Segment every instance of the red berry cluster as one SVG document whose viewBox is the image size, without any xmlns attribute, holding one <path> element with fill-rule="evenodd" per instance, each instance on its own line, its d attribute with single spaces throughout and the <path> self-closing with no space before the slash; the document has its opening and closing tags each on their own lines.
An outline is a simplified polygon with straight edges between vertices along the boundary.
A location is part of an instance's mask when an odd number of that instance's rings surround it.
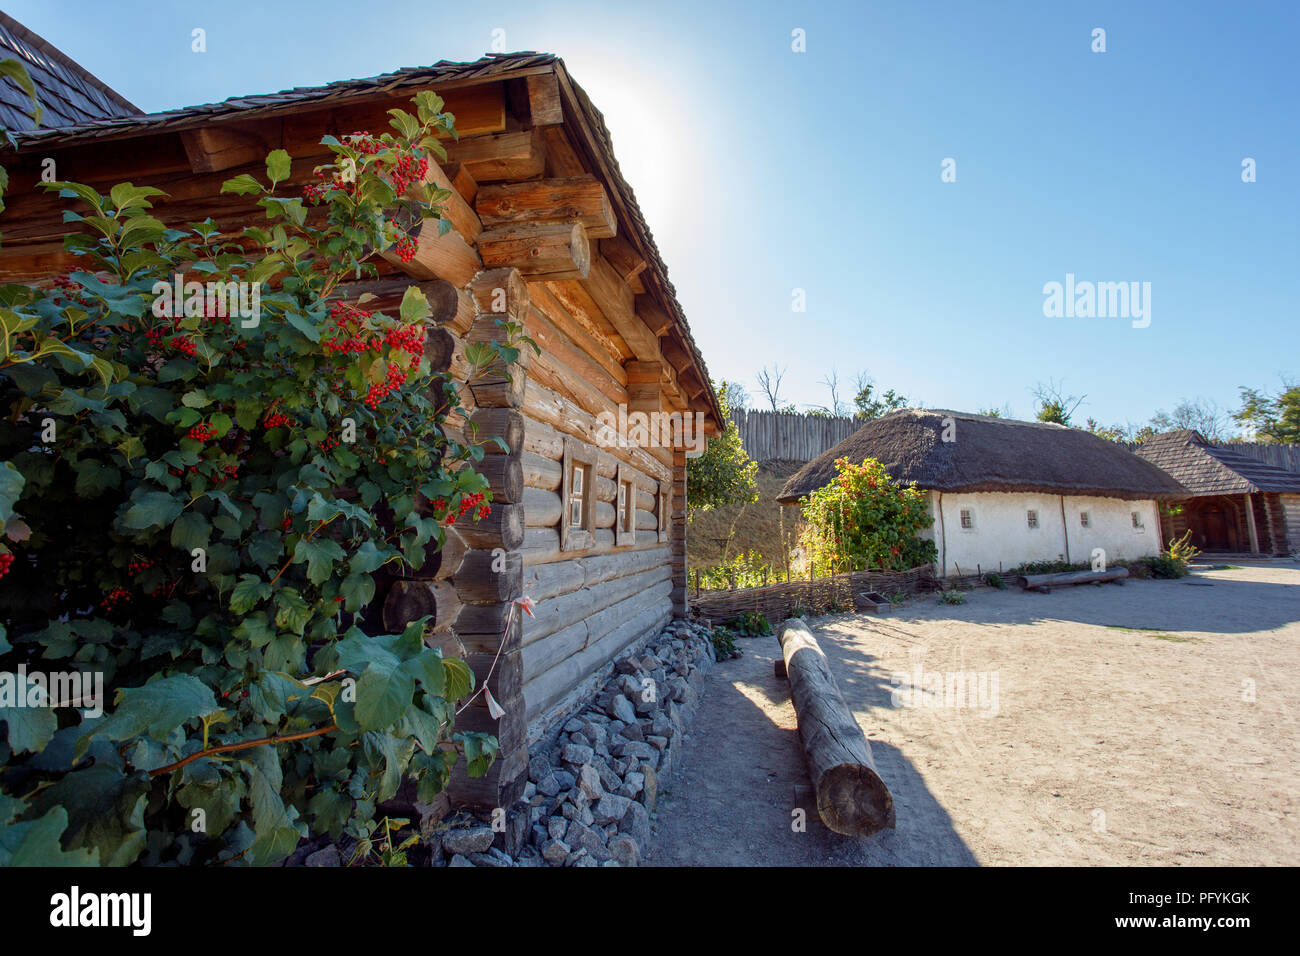
<svg viewBox="0 0 1300 956">
<path fill-rule="evenodd" d="M 404 263 L 409 263 L 414 259 L 418 246 L 415 240 L 407 234 L 401 233 L 397 239 L 394 247 L 400 259 Z M 393 224 L 396 229 L 396 223 Z"/>
<path fill-rule="evenodd" d="M 264 427 L 268 429 L 278 427 L 292 427 L 295 423 L 293 419 L 277 411 L 267 415 L 263 422 Z"/>
<path fill-rule="evenodd" d="M 135 576 L 153 566 L 154 562 L 148 559 L 134 559 L 128 563 L 128 571 L 131 576 Z"/>
<path fill-rule="evenodd" d="M 290 514 L 286 513 L 282 518 L 281 527 L 282 531 L 286 531 L 290 530 L 293 524 L 293 520 Z"/>
<path fill-rule="evenodd" d="M 221 467 L 222 474 L 217 480 L 216 484 L 220 484 L 230 479 L 238 478 L 239 463 L 232 463 Z"/>
<path fill-rule="evenodd" d="M 339 440 L 331 436 L 327 436 L 318 446 L 321 451 L 327 453 L 331 451 L 339 445 Z"/>
<path fill-rule="evenodd" d="M 217 432 L 214 426 L 204 423 L 199 423 L 191 428 L 188 433 L 188 437 L 203 442 L 208 441 L 216 436 Z"/>
<path fill-rule="evenodd" d="M 397 196 L 401 197 L 412 182 L 421 181 L 428 175 L 428 159 L 422 156 L 417 158 L 412 150 L 402 147 L 394 147 L 396 158 L 381 174 L 385 175 Z M 303 200 L 309 204 L 315 204 L 325 200 L 331 191 L 339 190 L 349 195 L 356 195 L 357 183 L 344 178 L 342 170 L 336 167 L 333 172 L 324 168 L 316 170 L 316 175 L 323 180 L 318 184 L 308 184 L 303 191 Z M 374 155 L 387 147 L 366 132 L 355 132 L 343 138 L 349 146 L 364 155 Z"/>
<path fill-rule="evenodd" d="M 378 384 L 371 384 L 365 403 L 373 409 L 377 408 L 381 401 L 390 393 L 400 389 L 407 379 L 406 371 L 394 365 L 389 365 L 386 371 L 385 382 Z"/>
<path fill-rule="evenodd" d="M 366 341 L 362 333 L 366 331 L 361 324 L 361 320 L 374 317 L 372 312 L 339 301 L 331 306 L 330 316 L 333 321 L 334 336 L 323 341 L 323 348 L 328 353 L 358 353 L 370 350 L 379 351 L 383 344 L 377 340 Z"/>
<path fill-rule="evenodd" d="M 440 498 L 434 500 L 435 517 L 439 520 L 444 520 L 449 525 L 454 524 L 458 517 L 463 517 L 469 512 L 477 508 L 474 518 L 477 520 L 487 517 L 491 511 L 490 505 L 485 504 L 485 494 L 477 493 L 462 498 L 458 505 L 458 513 L 448 513 L 448 503 L 446 499 Z"/>
<path fill-rule="evenodd" d="M 196 345 L 188 336 L 184 335 L 172 336 L 171 345 L 178 351 L 188 356 L 193 357 L 196 351 Z"/>
<path fill-rule="evenodd" d="M 13 554 L 8 551 L 0 552 L 0 578 L 3 578 L 9 571 L 15 559 Z"/>
<path fill-rule="evenodd" d="M 129 602 L 131 597 L 130 592 L 122 588 L 115 588 L 109 592 L 101 602 L 101 606 L 108 610 L 112 610 L 120 604 Z"/>
</svg>

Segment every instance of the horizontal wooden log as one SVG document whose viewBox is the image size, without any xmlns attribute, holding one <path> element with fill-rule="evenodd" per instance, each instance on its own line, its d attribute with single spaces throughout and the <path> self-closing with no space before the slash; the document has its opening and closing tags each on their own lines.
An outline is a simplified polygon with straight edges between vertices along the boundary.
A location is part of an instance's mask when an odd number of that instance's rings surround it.
<svg viewBox="0 0 1300 956">
<path fill-rule="evenodd" d="M 522 692 L 523 670 L 521 650 L 500 653 L 472 652 L 464 659 L 475 675 L 475 691 L 485 684 L 499 702 L 510 702 L 519 700 Z M 480 695 L 457 718 L 457 729 L 463 729 L 459 718 L 473 709 L 487 710 L 486 698 Z"/>
<path fill-rule="evenodd" d="M 543 457 L 531 451 L 523 451 L 521 457 L 525 486 L 551 491 L 558 489 L 562 483 L 561 462 Z"/>
<path fill-rule="evenodd" d="M 527 528 L 542 527 L 555 527 L 562 517 L 563 508 L 559 493 L 533 487 L 525 487 L 522 498 L 525 515 L 525 524 Z"/>
<path fill-rule="evenodd" d="M 489 314 L 523 323 L 531 304 L 531 296 L 527 282 L 517 269 L 510 267 L 487 268 L 473 279 L 468 289 L 473 297 L 479 314 Z"/>
<path fill-rule="evenodd" d="M 581 683 L 637 640 L 661 627 L 672 617 L 670 602 L 663 601 L 645 609 L 633 618 L 624 622 L 599 641 L 570 656 L 557 665 L 540 674 L 529 674 L 524 686 L 527 719 L 531 721 L 578 688 Z"/>
<path fill-rule="evenodd" d="M 464 286 L 482 269 L 483 264 L 474 248 L 455 229 L 439 235 L 438 221 L 429 218 L 413 226 L 409 233 L 415 241 L 416 248 L 411 259 L 404 262 L 394 246 L 380 253 L 384 259 L 399 270 L 419 279 L 443 278 L 459 289 Z"/>
<path fill-rule="evenodd" d="M 584 571 L 581 561 L 569 560 L 525 569 L 522 584 L 523 593 L 530 597 L 537 603 L 559 595 L 580 589 L 584 583 Z"/>
<path fill-rule="evenodd" d="M 649 511 L 643 510 L 638 508 L 635 512 L 636 531 L 648 531 L 657 530 L 658 526 L 658 520 L 655 514 Z"/>
<path fill-rule="evenodd" d="M 596 417 L 558 393 L 529 380 L 524 387 L 524 401 L 527 414 L 525 424 L 525 446 L 528 447 L 530 432 L 537 430 L 530 422 L 536 422 L 583 441 L 596 449 Z M 670 481 L 672 473 L 668 463 L 672 461 L 672 449 L 617 448 L 621 458 L 657 481 Z M 537 446 L 531 449 L 543 454 Z"/>
<path fill-rule="evenodd" d="M 449 626 L 456 617 L 460 608 L 460 600 L 450 582 L 405 579 L 394 581 L 385 600 L 381 615 L 384 626 L 389 632 L 399 632 L 412 622 L 427 615 L 432 615 L 430 625 L 435 631 Z"/>
<path fill-rule="evenodd" d="M 516 504 L 522 500 L 524 488 L 522 464 L 517 456 L 500 455 L 484 455 L 482 460 L 471 465 L 472 469 L 487 479 L 492 496 L 492 508 L 505 504 Z"/>
<path fill-rule="evenodd" d="M 558 82 L 555 72 L 530 75 L 524 78 L 526 93 L 529 124 L 534 127 L 544 127 L 562 124 L 564 116 Z"/>
<path fill-rule="evenodd" d="M 779 624 L 778 635 L 789 681 L 799 732 L 820 817 L 833 832 L 862 838 L 896 824 L 893 799 L 876 770 L 870 745 L 841 694 L 821 647 L 802 620 L 791 618 Z"/>
<path fill-rule="evenodd" d="M 466 554 L 453 582 L 457 595 L 464 604 L 488 604 L 512 601 L 522 594 L 523 569 L 521 556 L 516 552 L 507 552 L 484 550 L 471 550 Z"/>
<path fill-rule="evenodd" d="M 617 221 L 603 186 L 595 176 L 586 176 L 484 186 L 479 190 L 476 201 L 476 210 L 484 226 L 489 228 L 520 223 L 564 221 L 579 221 L 585 226 L 589 239 L 601 239 L 614 236 L 617 231 Z"/>
<path fill-rule="evenodd" d="M 513 698 L 501 699 L 492 684 L 500 685 L 501 681 L 494 681 L 489 686 L 505 713 L 499 720 L 492 717 L 487 707 L 478 705 L 483 698 L 476 699 L 475 703 L 461 711 L 455 718 L 455 731 L 487 733 L 497 737 L 501 753 L 508 753 L 526 744 L 527 729 L 525 705 L 521 695 Z M 476 660 L 487 657 L 490 663 L 491 655 L 473 655 Z M 476 669 L 476 685 L 481 676 Z"/>
<path fill-rule="evenodd" d="M 634 294 L 626 282 L 602 256 L 596 255 L 591 260 L 588 275 L 582 282 L 583 286 L 599 307 L 604 316 L 624 340 L 637 360 L 657 361 L 662 357 L 657 338 L 636 314 Z"/>
<path fill-rule="evenodd" d="M 605 501 L 598 501 L 594 503 L 593 512 L 593 524 L 597 529 L 611 528 L 615 525 L 616 514 L 614 506 L 610 503 Z"/>
<path fill-rule="evenodd" d="M 456 343 L 456 337 L 446 329 L 434 327 L 427 330 L 424 351 L 424 356 L 428 361 L 431 369 L 435 371 L 444 371 L 449 368 L 455 351 Z"/>
<path fill-rule="evenodd" d="M 1101 571 L 1082 571 L 1016 576 L 1013 580 L 1016 585 L 1024 589 L 1048 590 L 1052 587 L 1077 585 L 1077 584 L 1119 581 L 1130 576 L 1126 567 L 1114 567 Z"/>
<path fill-rule="evenodd" d="M 588 587 L 536 604 L 533 616 L 523 621 L 523 641 L 525 645 L 585 618 L 631 595 L 670 578 L 670 568 L 665 564 L 641 572 L 613 579 L 598 587 Z"/>
<path fill-rule="evenodd" d="M 479 249 L 484 265 L 494 267 L 511 267 L 517 269 L 525 276 L 538 279 L 555 279 L 586 278 L 592 265 L 589 240 L 584 227 L 578 222 L 559 222 L 502 226 L 486 229 L 479 235 Z"/>
<path fill-rule="evenodd" d="M 483 446 L 487 457 L 500 455 L 517 456 L 522 452 L 524 437 L 524 418 L 519 410 L 512 408 L 479 408 L 472 413 L 470 419 L 478 428 L 472 439 Z M 503 450 L 500 445 L 494 438 L 500 438 L 507 447 Z"/>
<path fill-rule="evenodd" d="M 448 160 L 462 163 L 478 184 L 509 180 L 528 179 L 542 174 L 545 168 L 545 146 L 542 138 L 535 129 L 521 132 L 505 132 L 492 135 L 467 138 L 447 144 Z"/>
<path fill-rule="evenodd" d="M 452 628 L 468 653 L 495 653 L 499 648 L 506 652 L 519 649 L 522 643 L 521 613 L 517 608 L 512 617 L 510 609 L 513 605 L 505 603 L 489 604 L 468 604 L 462 606 L 453 624 Z"/>
<path fill-rule="evenodd" d="M 451 195 L 442 202 L 442 214 L 452 225 L 453 229 L 473 244 L 483 227 L 479 217 L 472 206 L 465 200 L 455 188 L 444 170 L 435 161 L 429 163 L 425 181 L 439 189 L 448 190 Z"/>
<path fill-rule="evenodd" d="M 503 548 L 509 552 L 518 549 L 523 542 L 524 518 L 522 506 L 515 504 L 492 505 L 491 511 L 486 517 L 473 521 L 468 515 L 457 522 L 456 529 L 472 548 L 482 549 Z"/>
</svg>

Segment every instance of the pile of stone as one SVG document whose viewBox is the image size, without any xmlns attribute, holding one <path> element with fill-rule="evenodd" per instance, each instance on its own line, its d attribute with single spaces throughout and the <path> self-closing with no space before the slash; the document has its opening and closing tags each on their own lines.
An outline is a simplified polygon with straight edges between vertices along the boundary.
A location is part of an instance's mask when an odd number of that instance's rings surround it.
<svg viewBox="0 0 1300 956">
<path fill-rule="evenodd" d="M 474 866 L 637 866 L 648 850 L 658 790 L 669 779 L 682 751 L 684 734 L 696 712 L 706 673 L 715 660 L 709 627 L 678 620 L 637 651 L 617 661 L 611 679 L 587 706 L 566 721 L 552 749 L 531 758 L 524 798 L 529 807 L 529 833 L 524 847 L 514 859 L 500 848 L 489 825 L 451 828 L 435 835 L 434 865 Z"/>
</svg>

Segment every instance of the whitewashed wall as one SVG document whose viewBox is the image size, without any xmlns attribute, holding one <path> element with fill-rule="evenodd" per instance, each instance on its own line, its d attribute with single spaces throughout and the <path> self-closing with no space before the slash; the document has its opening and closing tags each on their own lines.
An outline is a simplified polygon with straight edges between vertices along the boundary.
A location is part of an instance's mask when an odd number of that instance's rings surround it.
<svg viewBox="0 0 1300 956">
<path fill-rule="evenodd" d="M 1156 554 L 1160 549 L 1158 514 L 1154 500 L 1129 501 L 1112 498 L 1025 493 L 943 493 L 940 523 L 940 493 L 930 492 L 929 509 L 936 522 L 925 536 L 936 541 L 945 576 L 1010 569 L 1026 562 L 1066 560 L 1068 536 L 1068 561 L 1089 562 L 1093 548 L 1105 548 L 1108 563 Z M 972 509 L 975 528 L 966 531 L 959 526 L 961 509 Z M 1031 508 L 1038 511 L 1038 528 L 1029 528 L 1027 514 Z M 1132 528 L 1132 511 L 1139 512 L 1143 529 Z M 1082 527 L 1079 514 L 1089 512 L 1089 527 Z"/>
</svg>

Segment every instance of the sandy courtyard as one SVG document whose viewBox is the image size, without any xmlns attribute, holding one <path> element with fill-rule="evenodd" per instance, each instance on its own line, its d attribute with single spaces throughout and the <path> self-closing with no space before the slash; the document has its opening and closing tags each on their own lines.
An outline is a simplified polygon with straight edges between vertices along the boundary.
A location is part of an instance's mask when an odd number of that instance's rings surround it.
<svg viewBox="0 0 1300 956">
<path fill-rule="evenodd" d="M 955 607 L 925 596 L 884 617 L 843 613 L 812 622 L 846 698 L 871 742 L 878 770 L 896 799 L 897 829 L 860 841 L 827 831 L 812 813 L 805 833 L 791 829 L 794 784 L 807 781 L 786 682 L 773 677 L 777 638 L 741 639 L 745 657 L 714 667 L 677 776 L 659 800 L 650 865 L 1300 865 L 1300 757 L 1297 753 L 1297 716 L 1300 712 L 1300 566 L 1280 563 L 1195 573 L 1179 581 L 1129 581 L 1123 586 L 1083 586 L 1040 594 L 980 588 Z M 943 682 L 975 672 L 965 701 Z"/>
</svg>

